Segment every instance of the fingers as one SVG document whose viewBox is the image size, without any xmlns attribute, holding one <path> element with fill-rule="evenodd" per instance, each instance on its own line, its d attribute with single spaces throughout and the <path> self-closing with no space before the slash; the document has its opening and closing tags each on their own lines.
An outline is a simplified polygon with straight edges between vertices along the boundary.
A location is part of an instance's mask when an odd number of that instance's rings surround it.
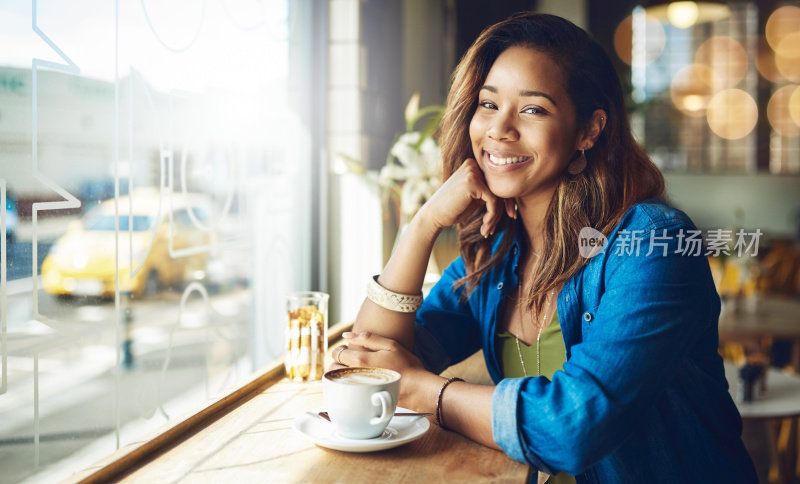
<svg viewBox="0 0 800 484">
<path fill-rule="evenodd" d="M 497 226 L 502 218 L 502 212 L 501 210 L 502 200 L 491 195 L 491 197 L 483 197 L 486 207 L 486 212 L 483 217 L 482 222 L 483 222 L 480 230 L 485 239 L 490 235 L 493 235 Z"/>
<path fill-rule="evenodd" d="M 486 206 L 486 212 L 482 219 L 482 224 L 480 230 L 481 235 L 485 238 L 494 233 L 496 227 L 500 220 L 499 199 L 491 192 L 485 182 L 485 178 L 476 161 L 470 158 L 466 160 L 460 169 L 464 170 L 467 183 L 469 190 L 469 196 L 475 201 L 479 200 Z"/>
<path fill-rule="evenodd" d="M 514 199 L 501 199 L 497 198 L 492 195 L 492 199 L 486 202 L 487 211 L 482 220 L 481 233 L 485 238 L 489 235 L 493 235 L 496 229 L 503 217 L 503 213 L 512 219 L 517 219 L 517 206 Z"/>
<path fill-rule="evenodd" d="M 516 202 L 512 199 L 501 199 L 494 195 L 486 184 L 484 176 L 478 164 L 475 160 L 470 158 L 466 160 L 460 169 L 463 169 L 466 174 L 467 181 L 470 186 L 470 196 L 476 201 L 482 202 L 486 208 L 486 212 L 483 217 L 480 232 L 484 238 L 494 234 L 496 229 L 503 217 L 504 213 L 513 219 L 516 219 Z"/>
<path fill-rule="evenodd" d="M 380 367 L 383 366 L 374 359 L 377 352 L 360 349 L 356 347 L 352 348 L 352 349 L 344 345 L 338 347 L 332 355 L 334 356 L 334 365 L 339 365 L 335 367 Z"/>
<path fill-rule="evenodd" d="M 345 345 L 336 347 L 331 353 L 334 357 L 338 357 L 334 364 L 349 367 L 372 367 L 392 369 L 401 373 L 410 370 L 425 370 L 422 362 L 400 343 L 392 339 L 365 332 L 358 333 L 352 332 L 347 332 L 342 335 L 345 340 Z"/>
<path fill-rule="evenodd" d="M 485 211 L 482 216 L 481 225 L 479 229 L 481 235 L 486 238 L 494 234 L 505 214 L 512 218 L 516 218 L 515 201 L 498 198 L 489 188 L 481 168 L 475 159 L 468 157 L 434 195 L 428 203 L 422 208 L 428 210 L 429 219 L 439 228 L 470 220 L 473 214 L 483 206 Z"/>
<path fill-rule="evenodd" d="M 351 366 L 347 361 L 344 353 L 348 351 L 348 347 L 345 345 L 341 345 L 334 348 L 331 352 L 333 363 L 330 369 L 336 369 Z M 354 366 L 359 366 L 357 365 L 351 365 Z"/>
<path fill-rule="evenodd" d="M 345 366 L 356 367 L 367 367 L 382 366 L 380 361 L 383 356 L 378 353 L 387 352 L 396 352 L 400 344 L 392 339 L 383 337 L 367 332 L 356 333 L 352 332 L 346 332 L 342 335 L 346 343 L 333 349 L 331 353 L 335 363 Z"/>
<path fill-rule="evenodd" d="M 491 208 L 491 204 L 487 203 L 487 210 L 483 217 L 482 224 L 480 228 L 480 232 L 483 237 L 487 238 L 494 233 L 494 226 L 493 222 L 495 218 Z"/>
<path fill-rule="evenodd" d="M 357 333 L 353 332 L 345 332 L 342 336 L 346 341 L 348 347 L 355 345 L 361 346 L 364 349 L 370 351 L 391 351 L 397 349 L 397 342 L 393 339 L 384 337 L 368 332 L 361 332 Z"/>
<path fill-rule="evenodd" d="M 341 353 L 348 348 L 344 344 L 333 349 L 332 354 L 331 352 L 334 362 L 340 365 L 344 365 L 344 364 L 341 359 Z"/>
<path fill-rule="evenodd" d="M 510 218 L 515 219 L 517 218 L 516 203 L 513 199 L 504 199 L 504 201 L 506 213 Z"/>
</svg>

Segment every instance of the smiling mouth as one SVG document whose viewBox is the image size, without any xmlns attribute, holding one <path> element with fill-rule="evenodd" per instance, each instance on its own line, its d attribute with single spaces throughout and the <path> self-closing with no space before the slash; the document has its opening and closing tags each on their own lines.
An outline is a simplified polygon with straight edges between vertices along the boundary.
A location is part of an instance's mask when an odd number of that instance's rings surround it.
<svg viewBox="0 0 800 484">
<path fill-rule="evenodd" d="M 490 162 L 496 165 L 505 165 L 522 163 L 529 160 L 531 157 L 517 156 L 503 157 L 489 153 L 486 154 Z"/>
</svg>

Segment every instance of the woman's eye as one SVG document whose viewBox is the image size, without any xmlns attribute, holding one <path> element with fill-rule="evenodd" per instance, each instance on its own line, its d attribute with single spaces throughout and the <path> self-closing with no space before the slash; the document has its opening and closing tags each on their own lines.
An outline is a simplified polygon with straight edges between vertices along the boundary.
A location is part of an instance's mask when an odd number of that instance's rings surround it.
<svg viewBox="0 0 800 484">
<path fill-rule="evenodd" d="M 522 112 L 524 113 L 536 115 L 537 114 L 547 114 L 547 112 L 545 109 L 537 107 L 527 107 L 529 108 L 525 108 Z"/>
<path fill-rule="evenodd" d="M 480 106 L 487 109 L 491 109 L 496 110 L 497 108 L 497 106 L 493 103 L 489 101 L 484 101 L 479 103 Z"/>
</svg>

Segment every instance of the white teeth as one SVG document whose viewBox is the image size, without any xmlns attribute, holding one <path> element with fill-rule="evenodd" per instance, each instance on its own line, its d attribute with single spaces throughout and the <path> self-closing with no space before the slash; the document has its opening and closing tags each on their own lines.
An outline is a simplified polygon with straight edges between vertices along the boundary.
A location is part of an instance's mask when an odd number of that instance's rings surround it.
<svg viewBox="0 0 800 484">
<path fill-rule="evenodd" d="M 503 165 L 508 164 L 519 163 L 528 159 L 527 157 L 516 157 L 502 158 L 489 154 L 488 156 L 491 162 L 498 165 Z"/>
</svg>

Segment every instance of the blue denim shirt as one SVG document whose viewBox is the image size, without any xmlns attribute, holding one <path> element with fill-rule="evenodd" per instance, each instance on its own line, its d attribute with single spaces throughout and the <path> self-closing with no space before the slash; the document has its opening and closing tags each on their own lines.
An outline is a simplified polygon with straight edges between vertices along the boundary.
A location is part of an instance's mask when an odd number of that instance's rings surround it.
<svg viewBox="0 0 800 484">
<path fill-rule="evenodd" d="M 504 378 L 494 337 L 508 296 L 513 295 L 518 283 L 519 244 L 517 239 L 505 263 L 485 275 L 466 303 L 458 301 L 462 287 L 454 291 L 451 283 L 466 274 L 461 258 L 449 266 L 416 315 L 415 352 L 430 371 L 439 372 L 483 348 L 488 369 L 496 385 L 492 401 L 492 424 L 494 440 L 511 458 L 550 473 L 562 470 L 576 476 L 577 483 L 685 483 L 694 482 L 757 483 L 754 466 L 741 440 L 741 418 L 729 394 L 722 361 L 718 353 L 718 319 L 720 304 L 704 253 L 685 253 L 688 230 L 697 230 L 685 214 L 653 199 L 630 208 L 608 238 L 605 252 L 595 256 L 565 284 L 558 296 L 557 310 L 565 342 L 567 361 L 551 380 L 544 377 Z"/>
</svg>

